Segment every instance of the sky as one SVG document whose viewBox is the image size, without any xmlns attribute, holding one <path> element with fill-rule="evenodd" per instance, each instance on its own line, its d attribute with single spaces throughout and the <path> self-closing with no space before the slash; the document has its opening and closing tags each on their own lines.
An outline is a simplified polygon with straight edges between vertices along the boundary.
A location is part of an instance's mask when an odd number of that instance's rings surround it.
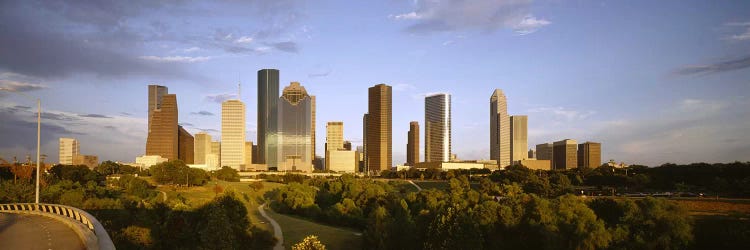
<svg viewBox="0 0 750 250">
<path fill-rule="evenodd" d="M 393 165 L 405 163 L 406 141 L 410 120 L 424 124 L 424 96 L 438 91 L 452 94 L 452 151 L 461 159 L 489 159 L 489 100 L 494 89 L 502 89 L 507 97 L 509 115 L 528 115 L 529 146 L 566 139 L 602 142 L 602 159 L 653 166 L 668 163 L 750 161 L 750 1 L 566 1 L 490 0 L 278 1 L 158 1 L 144 0 L 60 1 L 8 0 L 0 2 L 0 88 L 13 90 L 0 92 L 0 157 L 10 161 L 15 155 L 20 160 L 36 153 L 36 97 L 42 101 L 42 152 L 49 162 L 57 162 L 59 137 L 78 138 L 82 154 L 98 155 L 100 160 L 130 162 L 144 153 L 147 130 L 147 84 L 166 85 L 177 96 L 180 122 L 190 133 L 203 131 L 220 138 L 220 102 L 238 94 L 247 105 L 247 140 L 256 141 L 257 99 L 257 70 L 265 68 L 280 69 L 281 88 L 296 80 L 317 98 L 317 154 L 322 156 L 326 121 L 344 121 L 344 138 L 360 146 L 362 138 L 362 116 L 367 110 L 367 88 L 383 82 L 393 87 Z"/>
</svg>

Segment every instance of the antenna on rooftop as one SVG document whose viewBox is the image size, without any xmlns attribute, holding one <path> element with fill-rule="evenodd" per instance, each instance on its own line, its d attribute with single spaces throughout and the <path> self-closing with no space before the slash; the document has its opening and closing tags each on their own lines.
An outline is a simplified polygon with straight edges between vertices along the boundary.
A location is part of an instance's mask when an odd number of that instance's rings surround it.
<svg viewBox="0 0 750 250">
<path fill-rule="evenodd" d="M 242 74 L 238 73 L 238 92 L 237 99 L 240 100 L 241 100 L 241 75 Z"/>
</svg>

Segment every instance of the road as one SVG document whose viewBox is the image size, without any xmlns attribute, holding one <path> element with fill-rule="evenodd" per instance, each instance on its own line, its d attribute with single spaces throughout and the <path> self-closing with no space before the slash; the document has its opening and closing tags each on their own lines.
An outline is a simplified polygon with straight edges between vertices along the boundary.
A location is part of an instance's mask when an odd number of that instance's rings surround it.
<svg viewBox="0 0 750 250">
<path fill-rule="evenodd" d="M 416 184 L 411 180 L 409 180 L 407 181 L 419 190 L 417 191 L 422 191 L 422 188 Z"/>
<path fill-rule="evenodd" d="M 284 250 L 283 242 L 284 242 L 283 238 L 283 234 L 280 226 L 274 219 L 267 215 L 265 211 L 264 210 L 264 206 L 267 204 L 263 204 L 258 207 L 259 212 L 262 216 L 270 222 L 273 228 L 275 237 L 276 237 L 278 241 L 277 242 L 273 249 L 276 250 Z"/>
<path fill-rule="evenodd" d="M 36 249 L 47 250 L 69 249 L 73 250 L 86 249 L 78 236 L 72 229 L 65 224 L 54 219 L 37 215 L 4 213 L 0 213 L 0 249 L 27 249 L 32 250 Z"/>
</svg>

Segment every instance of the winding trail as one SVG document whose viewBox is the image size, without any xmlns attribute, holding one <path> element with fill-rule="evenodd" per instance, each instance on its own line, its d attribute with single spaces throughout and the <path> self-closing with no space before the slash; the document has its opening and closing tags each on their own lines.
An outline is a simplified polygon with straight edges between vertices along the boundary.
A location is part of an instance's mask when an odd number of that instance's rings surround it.
<svg viewBox="0 0 750 250">
<path fill-rule="evenodd" d="M 407 181 L 419 190 L 417 191 L 422 191 L 422 188 L 416 184 L 411 180 Z"/>
<path fill-rule="evenodd" d="M 275 237 L 276 237 L 278 241 L 277 242 L 273 249 L 276 250 L 284 250 L 283 242 L 284 242 L 283 238 L 283 234 L 280 226 L 274 219 L 267 215 L 264 209 L 264 208 L 267 203 L 264 203 L 258 207 L 258 209 L 261 215 L 270 222 L 273 228 Z"/>
<path fill-rule="evenodd" d="M 164 196 L 163 201 L 166 202 L 167 200 L 167 193 L 163 191 L 160 191 L 163 195 Z"/>
</svg>

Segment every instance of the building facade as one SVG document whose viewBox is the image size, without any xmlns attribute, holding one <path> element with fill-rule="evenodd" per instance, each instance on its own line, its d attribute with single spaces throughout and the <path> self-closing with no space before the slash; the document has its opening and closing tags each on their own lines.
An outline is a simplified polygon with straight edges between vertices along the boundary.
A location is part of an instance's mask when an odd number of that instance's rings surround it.
<svg viewBox="0 0 750 250">
<path fill-rule="evenodd" d="M 553 143 L 553 169 L 556 170 L 572 169 L 577 167 L 578 162 L 577 157 L 577 144 L 575 140 L 569 139 L 558 141 Z"/>
<path fill-rule="evenodd" d="M 179 150 L 178 113 L 176 95 L 172 94 L 166 94 L 161 97 L 161 103 L 155 106 L 160 107 L 150 111 L 149 124 L 146 148 L 146 155 L 159 155 L 170 160 L 178 159 Z"/>
<path fill-rule="evenodd" d="M 218 158 L 219 165 L 221 164 L 221 160 L 220 162 L 221 156 L 221 142 L 217 141 L 212 141 L 211 144 L 211 154 L 215 154 Z"/>
<path fill-rule="evenodd" d="M 204 132 L 199 132 L 195 134 L 194 139 L 195 144 L 194 145 L 194 164 L 206 164 L 206 155 L 211 153 L 211 149 L 212 139 L 210 135 Z"/>
<path fill-rule="evenodd" d="M 178 126 L 178 159 L 182 160 L 186 164 L 194 164 L 194 137 L 187 131 L 181 126 Z"/>
<path fill-rule="evenodd" d="M 357 163 L 357 151 L 335 150 L 328 150 L 327 154 L 325 166 L 326 170 L 331 171 L 337 172 L 354 173 L 357 171 L 358 164 Z"/>
<path fill-rule="evenodd" d="M 220 154 L 221 166 L 227 166 L 239 171 L 243 170 L 245 155 L 245 143 L 246 133 L 245 126 L 246 122 L 245 115 L 246 113 L 245 104 L 239 100 L 227 100 L 222 103 L 221 122 L 221 139 Z"/>
<path fill-rule="evenodd" d="M 59 164 L 64 165 L 73 165 L 74 157 L 80 154 L 80 150 L 79 143 L 76 139 L 72 138 L 59 138 Z"/>
<path fill-rule="evenodd" d="M 148 126 L 151 127 L 151 119 L 154 110 L 160 109 L 163 101 L 163 96 L 168 94 L 168 88 L 164 86 L 156 85 L 149 85 L 148 88 Z"/>
<path fill-rule="evenodd" d="M 449 162 L 451 158 L 451 95 L 444 93 L 432 95 L 425 97 L 425 162 Z"/>
<path fill-rule="evenodd" d="M 325 151 L 336 151 L 344 149 L 343 128 L 343 122 L 339 121 L 335 121 L 333 122 L 328 122 L 326 126 L 326 146 Z"/>
<path fill-rule="evenodd" d="M 316 98 L 314 95 L 310 95 L 311 103 L 312 115 L 311 122 L 312 120 L 311 127 L 311 154 L 314 159 L 316 156 Z"/>
<path fill-rule="evenodd" d="M 507 102 L 506 97 L 501 89 L 495 89 L 490 99 L 490 159 L 497 160 L 501 168 L 510 165 L 511 161 L 510 149 L 511 145 L 509 118 L 507 110 Z"/>
<path fill-rule="evenodd" d="M 275 158 L 277 154 L 276 143 L 272 140 L 276 138 L 275 135 L 278 128 L 279 73 L 278 69 L 263 69 L 258 71 L 258 80 L 257 131 L 258 159 L 255 162 L 259 164 L 266 164 L 269 156 L 274 157 L 273 161 L 275 162 Z"/>
<path fill-rule="evenodd" d="M 524 115 L 516 115 L 510 117 L 511 148 L 510 147 L 511 162 L 516 162 L 522 160 L 528 159 L 528 133 L 527 131 L 528 117 Z"/>
<path fill-rule="evenodd" d="M 279 104 L 278 117 L 279 117 L 278 144 L 279 148 L 277 158 L 279 161 L 276 167 L 280 171 L 295 171 L 312 172 L 312 163 L 313 159 L 312 150 L 312 140 L 311 136 L 312 130 L 312 101 L 305 88 L 297 82 L 292 82 L 289 86 L 285 87 L 278 103 Z M 269 167 L 274 167 L 272 162 L 269 162 Z"/>
<path fill-rule="evenodd" d="M 420 161 L 419 152 L 419 123 L 416 121 L 410 121 L 410 128 L 408 132 L 407 145 L 407 159 L 405 165 L 409 166 L 413 166 Z"/>
<path fill-rule="evenodd" d="M 528 159 L 536 159 L 536 151 L 533 149 L 529 149 L 528 152 Z"/>
<path fill-rule="evenodd" d="M 244 145 L 245 149 L 244 156 L 244 161 L 243 161 L 245 166 L 249 166 L 252 164 L 253 160 L 253 152 L 252 154 L 253 148 L 253 142 L 250 141 L 246 141 Z"/>
<path fill-rule="evenodd" d="M 588 168 L 595 168 L 601 166 L 602 163 L 601 158 L 601 143 L 595 142 L 588 142 L 588 141 L 578 145 L 578 166 Z"/>
<path fill-rule="evenodd" d="M 366 130 L 367 135 L 366 142 L 367 171 L 378 173 L 383 170 L 390 170 L 392 166 L 392 87 L 385 84 L 378 84 L 368 89 L 368 112 L 366 118 L 367 125 Z"/>
<path fill-rule="evenodd" d="M 164 162 L 166 162 L 169 160 L 166 158 L 162 157 L 158 155 L 146 155 L 142 156 L 136 157 L 136 164 L 140 165 L 144 168 L 147 169 L 154 165 Z"/>
<path fill-rule="evenodd" d="M 551 163 L 549 169 L 554 169 L 553 162 L 553 157 L 554 153 L 553 148 L 553 144 L 551 143 L 547 143 L 543 144 L 537 144 L 536 147 L 536 156 L 537 160 L 547 160 Z"/>
</svg>

